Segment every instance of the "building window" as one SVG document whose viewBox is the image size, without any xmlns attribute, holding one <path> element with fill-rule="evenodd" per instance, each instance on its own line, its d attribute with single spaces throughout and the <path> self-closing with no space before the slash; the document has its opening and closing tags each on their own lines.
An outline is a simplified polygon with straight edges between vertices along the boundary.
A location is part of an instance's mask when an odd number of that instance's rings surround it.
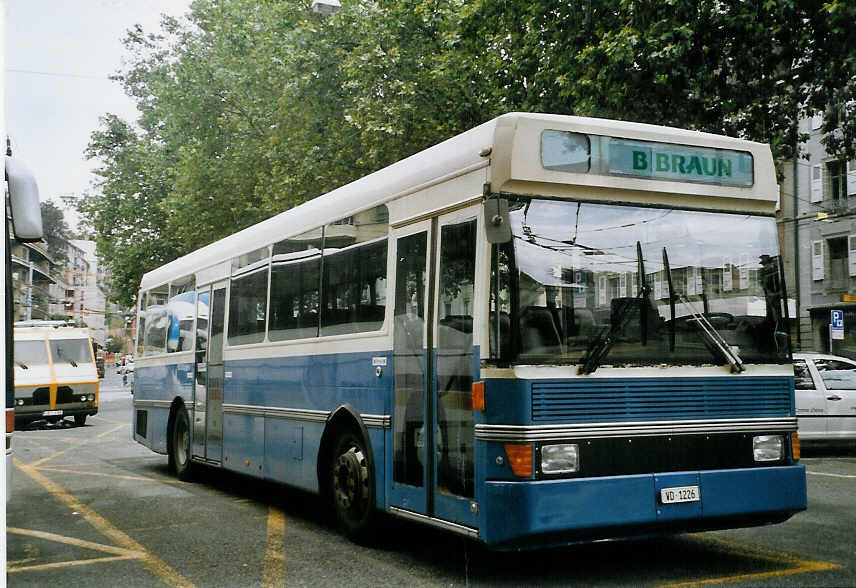
<svg viewBox="0 0 856 588">
<path fill-rule="evenodd" d="M 840 160 L 832 161 L 826 163 L 826 198 L 836 202 L 846 198 L 847 192 L 845 162 Z"/>
<path fill-rule="evenodd" d="M 827 243 L 829 254 L 829 281 L 828 286 L 833 289 L 846 289 L 849 277 L 848 256 L 848 241 L 847 237 L 836 238 L 828 239 Z"/>
</svg>

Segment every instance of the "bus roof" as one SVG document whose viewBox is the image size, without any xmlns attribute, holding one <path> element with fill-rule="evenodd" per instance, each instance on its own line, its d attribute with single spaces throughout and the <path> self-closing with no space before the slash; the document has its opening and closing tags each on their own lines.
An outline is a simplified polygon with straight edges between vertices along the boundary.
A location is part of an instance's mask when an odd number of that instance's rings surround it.
<svg viewBox="0 0 856 588">
<path fill-rule="evenodd" d="M 492 191 L 574 198 L 607 199 L 603 192 L 621 190 L 621 201 L 650 202 L 652 196 L 660 195 L 664 203 L 678 203 L 694 208 L 715 208 L 716 199 L 728 199 L 730 209 L 773 214 L 777 195 L 772 157 L 768 145 L 723 136 L 646 124 L 560 115 L 524 113 L 508 113 L 389 166 L 190 253 L 145 274 L 140 287 L 145 290 L 218 265 L 214 274 L 226 277 L 229 272 L 218 267 L 234 257 L 379 205 L 386 204 L 444 181 L 484 168 L 484 181 L 490 183 Z M 656 143 L 745 152 L 752 155 L 755 180 L 750 188 L 647 179 L 642 184 L 638 178 L 545 170 L 541 162 L 541 133 L 546 129 Z M 407 217 L 390 210 L 390 224 L 406 221 Z M 431 212 L 433 207 L 420 201 L 422 213 Z M 472 200 L 474 194 L 461 194 L 461 202 Z"/>
</svg>

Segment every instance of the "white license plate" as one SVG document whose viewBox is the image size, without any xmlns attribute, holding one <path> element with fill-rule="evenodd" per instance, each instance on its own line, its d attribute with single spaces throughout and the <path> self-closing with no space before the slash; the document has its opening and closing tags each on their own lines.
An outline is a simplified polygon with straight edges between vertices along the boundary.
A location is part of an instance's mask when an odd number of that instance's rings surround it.
<svg viewBox="0 0 856 588">
<path fill-rule="evenodd" d="M 678 487 L 664 488 L 660 490 L 660 499 L 662 504 L 670 504 L 692 502 L 696 502 L 700 500 L 700 491 L 699 486 L 686 486 L 682 487 Z"/>
<path fill-rule="evenodd" d="M 43 416 L 62 416 L 63 414 L 63 410 L 49 410 L 43 412 Z"/>
</svg>

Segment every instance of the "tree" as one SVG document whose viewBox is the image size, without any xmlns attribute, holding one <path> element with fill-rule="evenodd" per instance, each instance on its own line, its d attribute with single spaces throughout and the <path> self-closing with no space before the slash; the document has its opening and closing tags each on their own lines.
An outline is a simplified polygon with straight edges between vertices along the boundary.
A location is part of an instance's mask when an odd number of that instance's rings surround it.
<svg viewBox="0 0 856 588">
<path fill-rule="evenodd" d="M 68 260 L 67 248 L 69 240 L 71 237 L 71 232 L 65 219 L 63 210 L 57 206 L 53 201 L 48 200 L 40 203 L 44 235 L 44 239 L 47 244 L 48 255 L 56 265 L 64 265 Z"/>
<path fill-rule="evenodd" d="M 80 206 L 112 272 L 121 303 L 128 304 L 144 271 L 362 176 L 503 113 L 518 110 L 614 118 L 713 132 L 769 143 L 778 161 L 794 155 L 802 137 L 796 135 L 796 120 L 822 110 L 828 150 L 856 158 L 856 35 L 852 35 L 856 4 L 842 0 L 748 0 L 742 3 L 710 0 L 347 0 L 333 17 L 312 13 L 309 0 L 196 0 L 185 21 L 166 18 L 158 34 L 148 34 L 138 27 L 127 34 L 128 66 L 115 76 L 142 112 L 136 126 L 107 115 L 93 136 L 87 154 L 101 161 L 99 184 Z"/>
<path fill-rule="evenodd" d="M 87 152 L 90 157 L 100 159 L 103 163 L 95 172 L 100 178 L 99 191 L 86 194 L 78 204 L 85 226 L 91 230 L 99 253 L 112 277 L 113 293 L 119 303 L 125 306 L 132 306 L 138 284 L 143 273 L 176 257 L 177 247 L 166 231 L 168 210 L 164 203 L 172 182 L 169 152 L 146 136 L 140 136 L 131 126 L 112 115 L 102 118 L 102 130 L 93 133 Z"/>
</svg>

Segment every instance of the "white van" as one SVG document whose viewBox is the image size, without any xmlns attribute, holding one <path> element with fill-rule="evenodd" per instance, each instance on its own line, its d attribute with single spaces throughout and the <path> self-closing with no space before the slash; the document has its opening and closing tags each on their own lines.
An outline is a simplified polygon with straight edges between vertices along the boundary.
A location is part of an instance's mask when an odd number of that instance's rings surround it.
<svg viewBox="0 0 856 588">
<path fill-rule="evenodd" d="M 56 422 L 67 416 L 72 416 L 78 426 L 84 426 L 87 416 L 97 414 L 99 383 L 92 343 L 87 328 L 60 327 L 15 327 L 14 333 L 15 385 L 15 421 L 22 424 L 43 419 Z"/>
</svg>

